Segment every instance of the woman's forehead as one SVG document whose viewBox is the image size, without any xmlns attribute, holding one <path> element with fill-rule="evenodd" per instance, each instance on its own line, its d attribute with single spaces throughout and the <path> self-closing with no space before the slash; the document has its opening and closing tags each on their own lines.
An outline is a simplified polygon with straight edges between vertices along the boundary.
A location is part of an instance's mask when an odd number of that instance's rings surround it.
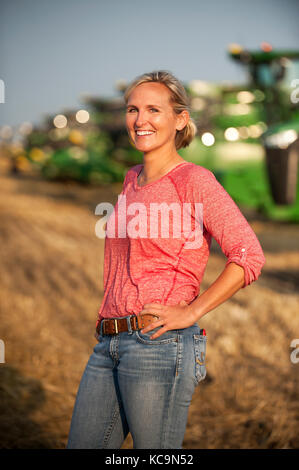
<svg viewBox="0 0 299 470">
<path fill-rule="evenodd" d="M 166 86 L 160 83 L 150 82 L 146 83 L 143 83 L 137 86 L 132 92 L 129 97 L 128 102 L 133 105 L 138 103 L 137 102 L 160 105 L 164 105 L 169 103 L 170 93 Z"/>
</svg>

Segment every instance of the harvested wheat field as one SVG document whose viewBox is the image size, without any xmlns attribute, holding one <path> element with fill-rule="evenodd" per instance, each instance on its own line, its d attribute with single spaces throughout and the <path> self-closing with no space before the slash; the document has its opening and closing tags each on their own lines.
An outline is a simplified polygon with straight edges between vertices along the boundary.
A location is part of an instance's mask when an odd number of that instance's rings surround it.
<svg viewBox="0 0 299 470">
<path fill-rule="evenodd" d="M 105 201 L 116 202 L 121 186 L 117 184 L 105 187 L 86 187 L 75 184 L 44 182 L 36 176 L 14 176 L 2 171 L 0 178 L 1 321 L 0 336 L 5 345 L 5 363 L 0 364 L 0 448 L 65 448 L 74 401 L 79 381 L 87 360 L 96 342 L 94 328 L 103 293 L 102 279 L 104 242 L 95 236 L 95 224 L 99 218 L 94 213 L 97 203 Z M 207 377 L 198 386 L 193 397 L 183 447 L 187 449 L 242 448 L 299 448 L 299 363 L 290 361 L 291 341 L 299 337 L 299 226 L 270 222 L 255 213 L 242 210 L 257 234 L 265 252 L 266 264 L 258 281 L 239 291 L 229 300 L 206 315 L 199 325 L 207 330 Z M 221 272 L 227 260 L 214 240 L 201 291 L 205 290 Z M 133 448 L 130 434 L 122 446 L 126 449 Z"/>
</svg>

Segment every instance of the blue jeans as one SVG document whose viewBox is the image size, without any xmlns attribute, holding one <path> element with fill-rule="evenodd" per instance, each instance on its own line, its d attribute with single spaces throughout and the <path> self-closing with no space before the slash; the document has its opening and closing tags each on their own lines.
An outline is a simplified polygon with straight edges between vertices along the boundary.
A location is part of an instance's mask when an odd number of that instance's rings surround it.
<svg viewBox="0 0 299 470">
<path fill-rule="evenodd" d="M 205 357 L 206 353 L 206 336 L 200 335 L 200 329 L 197 323 L 188 328 L 168 331 L 152 341 L 150 337 L 159 327 L 143 335 L 140 330 L 132 331 L 128 315 L 127 319 L 129 331 L 113 335 L 103 335 L 102 331 L 85 368 L 79 387 L 74 407 L 67 447 L 69 449 L 120 449 L 128 433 L 132 434 L 134 449 L 181 449 L 186 427 L 189 407 L 195 388 L 206 375 Z"/>
</svg>

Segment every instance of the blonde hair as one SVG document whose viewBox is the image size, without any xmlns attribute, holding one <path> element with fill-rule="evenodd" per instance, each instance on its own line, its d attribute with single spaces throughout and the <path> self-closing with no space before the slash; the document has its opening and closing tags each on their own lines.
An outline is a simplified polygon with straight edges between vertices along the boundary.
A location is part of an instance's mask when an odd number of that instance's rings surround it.
<svg viewBox="0 0 299 470">
<path fill-rule="evenodd" d="M 144 73 L 136 78 L 129 84 L 124 93 L 124 98 L 126 105 L 132 91 L 140 84 L 150 82 L 156 82 L 164 85 L 170 90 L 170 101 L 176 114 L 179 114 L 186 109 L 190 114 L 189 99 L 185 89 L 181 82 L 171 73 L 165 70 L 160 70 L 148 73 Z M 193 119 L 190 117 L 186 126 L 181 130 L 177 130 L 175 141 L 175 145 L 177 150 L 181 148 L 186 147 L 191 143 L 197 131 L 196 125 Z"/>
</svg>

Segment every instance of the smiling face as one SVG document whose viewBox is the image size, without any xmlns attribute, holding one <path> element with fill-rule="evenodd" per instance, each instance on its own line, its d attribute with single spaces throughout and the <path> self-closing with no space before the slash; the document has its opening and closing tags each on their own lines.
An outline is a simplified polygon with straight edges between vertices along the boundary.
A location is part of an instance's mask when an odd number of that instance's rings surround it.
<svg viewBox="0 0 299 470">
<path fill-rule="evenodd" d="M 171 94 L 167 87 L 161 83 L 153 82 L 147 82 L 139 85 L 132 91 L 128 98 L 126 116 L 126 125 L 128 133 L 136 148 L 145 153 L 165 147 L 175 149 L 175 137 L 177 129 L 181 129 L 185 126 L 181 123 L 182 117 L 174 112 L 172 105 L 170 102 Z"/>
</svg>

